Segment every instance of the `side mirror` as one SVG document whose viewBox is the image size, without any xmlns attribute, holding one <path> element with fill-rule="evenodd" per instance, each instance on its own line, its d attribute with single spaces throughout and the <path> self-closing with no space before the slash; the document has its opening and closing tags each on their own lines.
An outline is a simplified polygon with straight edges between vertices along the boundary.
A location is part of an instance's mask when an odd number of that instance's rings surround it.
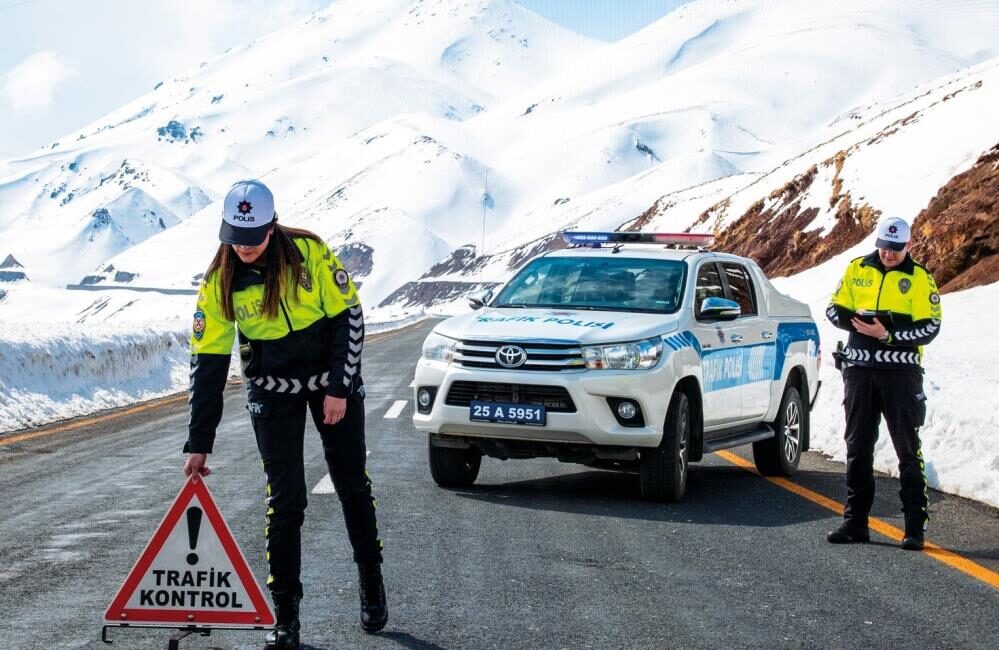
<svg viewBox="0 0 999 650">
<path fill-rule="evenodd" d="M 471 295 L 468 299 L 469 306 L 474 310 L 480 309 L 487 304 L 491 300 L 493 292 L 490 289 L 488 290 Z"/>
<path fill-rule="evenodd" d="M 700 314 L 702 318 L 721 320 L 732 320 L 741 316 L 741 307 L 737 302 L 726 299 L 714 297 L 708 297 L 701 302 Z"/>
</svg>

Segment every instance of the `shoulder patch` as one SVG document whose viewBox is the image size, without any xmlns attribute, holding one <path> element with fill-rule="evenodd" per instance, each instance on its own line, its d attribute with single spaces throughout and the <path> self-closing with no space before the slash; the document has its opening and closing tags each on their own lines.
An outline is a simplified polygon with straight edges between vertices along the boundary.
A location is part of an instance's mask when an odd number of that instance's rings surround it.
<svg viewBox="0 0 999 650">
<path fill-rule="evenodd" d="M 347 272 L 344 269 L 340 268 L 334 272 L 334 280 L 338 287 L 342 290 L 347 288 L 349 283 L 349 277 Z"/>
<path fill-rule="evenodd" d="M 934 305 L 938 305 L 940 302 L 940 295 L 936 292 L 934 292 L 930 294 L 929 299 L 930 303 Z"/>
<path fill-rule="evenodd" d="M 195 339 L 199 340 L 203 337 L 206 327 L 206 318 L 204 312 L 199 310 L 194 313 L 192 331 Z"/>
</svg>

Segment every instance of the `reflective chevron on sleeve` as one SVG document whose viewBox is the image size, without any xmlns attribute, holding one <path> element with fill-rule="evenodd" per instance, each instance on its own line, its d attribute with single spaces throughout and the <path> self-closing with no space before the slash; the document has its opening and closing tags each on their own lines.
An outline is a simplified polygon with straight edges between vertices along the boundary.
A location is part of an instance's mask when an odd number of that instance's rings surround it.
<svg viewBox="0 0 999 650">
<path fill-rule="evenodd" d="M 914 341 L 934 334 L 940 327 L 940 319 L 932 319 L 930 323 L 919 328 L 900 331 L 894 335 L 894 339 L 901 341 Z"/>
<path fill-rule="evenodd" d="M 325 372 L 311 376 L 306 379 L 291 378 L 289 379 L 279 377 L 267 376 L 258 377 L 252 380 L 253 384 L 266 390 L 279 393 L 299 394 L 303 387 L 310 391 L 315 391 L 327 387 L 330 383 L 329 377 L 330 371 Z"/>
<path fill-rule="evenodd" d="M 349 338 L 348 345 L 350 350 L 347 356 L 347 361 L 344 367 L 343 385 L 346 387 L 350 386 L 354 376 L 357 374 L 361 351 L 363 347 L 363 335 L 364 329 L 363 312 L 360 306 L 349 308 L 348 322 L 349 326 Z"/>
<path fill-rule="evenodd" d="M 839 324 L 838 313 L 835 304 L 831 304 L 827 307 L 826 314 L 828 319 L 832 322 L 837 325 Z"/>
</svg>

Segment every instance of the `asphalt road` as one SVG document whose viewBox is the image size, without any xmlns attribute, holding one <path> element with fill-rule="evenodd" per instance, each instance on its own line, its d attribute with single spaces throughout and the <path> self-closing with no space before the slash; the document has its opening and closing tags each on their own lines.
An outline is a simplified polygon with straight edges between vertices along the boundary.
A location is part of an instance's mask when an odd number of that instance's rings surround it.
<svg viewBox="0 0 999 650">
<path fill-rule="evenodd" d="M 977 564 L 979 578 L 943 563 L 931 554 L 901 551 L 894 541 L 876 534 L 873 544 L 843 547 L 826 544 L 824 534 L 838 524 L 837 514 L 716 454 L 693 466 L 686 500 L 676 505 L 641 502 L 637 477 L 544 460 L 502 462 L 486 458 L 475 487 L 449 491 L 434 486 L 426 464 L 425 438 L 411 426 L 413 368 L 427 324 L 367 344 L 365 351 L 369 460 L 385 551 L 390 623 L 382 635 L 366 636 L 357 625 L 356 575 L 335 494 L 311 494 L 303 537 L 305 597 L 302 614 L 304 647 L 315 649 L 364 648 L 448 650 L 543 648 L 999 648 L 999 590 L 980 576 L 999 571 L 999 512 L 977 503 L 932 492 L 930 540 Z M 0 624 L 9 648 L 99 648 L 102 614 L 180 488 L 187 414 L 182 398 L 152 408 L 27 438 L 21 433 L 0 437 Z M 239 385 L 229 389 L 208 485 L 262 585 L 266 574 L 262 539 L 264 482 Z M 843 466 L 809 452 L 793 483 L 839 502 L 844 494 Z M 262 632 L 217 631 L 208 637 L 188 637 L 180 648 L 260 648 Z M 110 632 L 117 648 L 166 648 L 169 631 L 127 629 Z M 874 514 L 893 526 L 901 526 L 895 479 L 880 477 Z M 305 467 L 311 488 L 326 475 L 317 434 L 309 432 Z M 408 401 L 397 418 L 384 418 L 398 400 Z"/>
</svg>

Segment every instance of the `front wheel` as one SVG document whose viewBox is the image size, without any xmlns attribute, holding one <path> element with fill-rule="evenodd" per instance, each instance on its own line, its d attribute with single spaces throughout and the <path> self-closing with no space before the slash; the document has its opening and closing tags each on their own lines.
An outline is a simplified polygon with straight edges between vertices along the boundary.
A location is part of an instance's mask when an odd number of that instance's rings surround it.
<svg viewBox="0 0 999 650">
<path fill-rule="evenodd" d="M 674 502 L 682 499 L 685 493 L 688 471 L 691 419 L 689 398 L 680 390 L 672 395 L 668 409 L 661 443 L 657 448 L 641 450 L 640 471 L 641 495 L 643 499 Z"/>
<path fill-rule="evenodd" d="M 476 480 L 481 464 L 481 452 L 473 448 L 466 449 L 438 446 L 434 444 L 432 438 L 428 435 L 428 458 L 432 478 L 440 487 L 462 487 L 472 485 Z"/>
<path fill-rule="evenodd" d="M 801 456 L 802 446 L 808 435 L 808 422 L 802 398 L 796 386 L 790 385 L 785 388 L 777 418 L 772 425 L 775 430 L 775 437 L 753 443 L 754 464 L 762 475 L 772 475 L 793 476 L 797 471 Z"/>
</svg>

